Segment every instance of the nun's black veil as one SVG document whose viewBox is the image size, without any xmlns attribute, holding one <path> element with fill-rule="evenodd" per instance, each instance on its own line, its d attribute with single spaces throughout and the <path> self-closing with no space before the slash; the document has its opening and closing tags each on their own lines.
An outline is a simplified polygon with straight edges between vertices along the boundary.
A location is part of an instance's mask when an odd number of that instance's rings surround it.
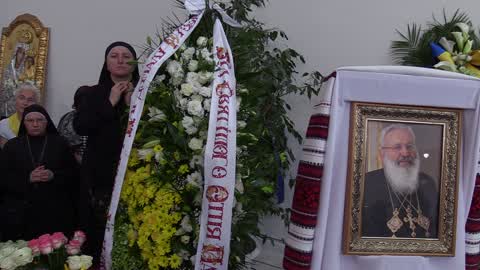
<svg viewBox="0 0 480 270">
<path fill-rule="evenodd" d="M 107 68 L 106 59 L 108 55 L 108 54 L 111 50 L 112 49 L 117 46 L 121 46 L 126 48 L 132 53 L 134 60 L 138 60 L 137 59 L 136 53 L 133 47 L 129 44 L 125 42 L 119 41 L 115 41 L 117 42 L 114 42 L 108 46 L 105 52 L 104 62 L 101 73 L 99 79 L 98 84 L 109 85 L 114 85 L 114 84 L 111 78 L 110 73 Z M 135 64 L 135 68 L 132 74 L 132 84 L 135 86 L 139 80 L 139 74 L 138 65 Z"/>
<path fill-rule="evenodd" d="M 23 115 L 22 118 L 20 125 L 18 136 L 23 136 L 27 134 L 27 131 L 24 123 L 25 117 L 28 114 L 32 112 L 36 112 L 40 113 L 46 117 L 47 121 L 46 134 L 58 134 L 58 132 L 54 124 L 46 110 L 40 105 L 36 104 L 33 104 L 24 109 Z"/>
</svg>

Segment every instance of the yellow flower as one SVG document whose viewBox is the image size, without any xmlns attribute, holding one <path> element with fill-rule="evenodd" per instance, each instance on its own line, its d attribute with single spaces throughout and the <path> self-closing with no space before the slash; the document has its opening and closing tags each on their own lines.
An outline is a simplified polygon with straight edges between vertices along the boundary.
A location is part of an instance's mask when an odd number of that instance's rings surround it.
<svg viewBox="0 0 480 270">
<path fill-rule="evenodd" d="M 170 266 L 175 269 L 179 267 L 181 265 L 182 261 L 181 257 L 180 257 L 176 254 L 175 254 L 171 256 L 170 261 Z"/>
<path fill-rule="evenodd" d="M 189 166 L 186 164 L 184 164 L 180 166 L 178 170 L 178 173 L 183 174 L 187 173 L 189 170 Z"/>
<path fill-rule="evenodd" d="M 162 146 L 158 144 L 159 145 L 155 145 L 155 147 L 153 149 L 155 153 L 157 153 L 163 151 L 163 147 Z"/>
</svg>

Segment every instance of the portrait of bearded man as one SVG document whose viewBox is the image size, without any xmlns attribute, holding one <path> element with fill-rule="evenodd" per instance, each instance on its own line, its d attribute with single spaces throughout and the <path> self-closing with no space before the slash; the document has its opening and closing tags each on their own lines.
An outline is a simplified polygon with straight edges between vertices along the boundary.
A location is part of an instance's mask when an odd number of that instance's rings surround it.
<svg viewBox="0 0 480 270">
<path fill-rule="evenodd" d="M 383 127 L 380 137 L 380 146 L 378 152 L 383 168 L 365 173 L 362 211 L 361 230 L 362 237 L 390 237 L 413 238 L 438 238 L 438 210 L 439 196 L 437 182 L 429 175 L 421 171 L 420 160 L 415 140 L 415 133 L 409 125 L 397 123 Z"/>
</svg>

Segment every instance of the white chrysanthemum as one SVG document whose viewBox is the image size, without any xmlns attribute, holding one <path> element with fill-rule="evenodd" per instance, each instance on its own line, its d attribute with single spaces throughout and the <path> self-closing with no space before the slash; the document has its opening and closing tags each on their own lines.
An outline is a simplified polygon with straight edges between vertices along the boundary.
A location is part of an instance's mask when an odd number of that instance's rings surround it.
<svg viewBox="0 0 480 270">
<path fill-rule="evenodd" d="M 203 85 L 209 84 L 213 79 L 213 73 L 211 72 L 206 71 L 202 71 L 198 73 L 198 82 Z"/>
<path fill-rule="evenodd" d="M 188 65 L 188 70 L 191 72 L 193 72 L 197 70 L 198 68 L 198 61 L 196 60 L 191 60 Z"/>
<path fill-rule="evenodd" d="M 204 113 L 204 110 L 202 106 L 202 102 L 201 102 L 197 100 L 193 100 L 188 102 L 187 109 L 188 113 L 194 116 L 196 116 L 203 117 Z"/>
<path fill-rule="evenodd" d="M 183 94 L 181 95 L 187 96 L 191 96 L 194 92 L 194 86 L 192 84 L 188 83 L 185 83 L 181 85 L 181 90 L 179 91 Z"/>
<path fill-rule="evenodd" d="M 191 47 L 188 48 L 183 52 L 181 57 L 187 62 L 191 60 L 192 59 L 194 54 L 195 54 L 195 48 Z"/>
<path fill-rule="evenodd" d="M 203 185 L 203 180 L 202 176 L 199 172 L 195 172 L 189 175 L 188 175 L 186 179 L 188 184 L 199 187 Z M 190 230 L 191 232 L 191 227 Z"/>
<path fill-rule="evenodd" d="M 164 112 L 160 110 L 155 107 L 149 107 L 149 111 L 148 116 L 150 117 L 149 122 L 162 121 L 166 119 L 166 116 Z"/>
<path fill-rule="evenodd" d="M 246 122 L 244 121 L 238 121 L 237 124 L 238 129 L 242 129 L 246 127 Z"/>
<path fill-rule="evenodd" d="M 212 88 L 210 87 L 205 87 L 203 86 L 199 88 L 199 94 L 203 96 L 204 97 L 211 97 Z"/>
<path fill-rule="evenodd" d="M 199 155 L 194 155 L 192 158 L 192 159 L 189 164 L 190 166 L 190 168 L 194 168 L 196 166 L 203 166 L 203 156 Z"/>
<path fill-rule="evenodd" d="M 180 239 L 182 243 L 187 244 L 188 244 L 190 240 L 190 236 L 186 235 L 181 236 L 181 239 Z"/>
<path fill-rule="evenodd" d="M 197 138 L 193 138 L 189 141 L 188 145 L 190 149 L 195 150 L 199 150 L 203 149 L 203 140 Z"/>
<path fill-rule="evenodd" d="M 211 104 L 211 99 L 205 99 L 203 103 L 203 104 L 205 111 L 210 112 Z"/>
<path fill-rule="evenodd" d="M 193 229 L 190 219 L 188 215 L 184 216 L 181 222 L 181 227 L 184 231 L 189 232 L 191 232 Z M 192 174 L 198 174 L 200 173 L 196 172 Z M 201 174 L 200 177 L 201 179 Z"/>
<path fill-rule="evenodd" d="M 208 38 L 201 36 L 197 39 L 196 44 L 198 44 L 196 45 L 200 47 L 204 47 L 206 46 L 208 42 Z"/>
<path fill-rule="evenodd" d="M 175 60 L 171 60 L 167 65 L 167 71 L 170 75 L 174 76 L 176 74 L 181 73 L 179 72 L 183 73 L 182 65 L 177 61 Z"/>
</svg>

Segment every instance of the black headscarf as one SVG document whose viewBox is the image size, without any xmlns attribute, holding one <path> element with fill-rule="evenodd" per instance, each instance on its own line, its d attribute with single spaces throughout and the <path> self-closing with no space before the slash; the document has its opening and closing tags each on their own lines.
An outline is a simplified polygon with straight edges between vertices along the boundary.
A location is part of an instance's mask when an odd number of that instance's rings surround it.
<svg viewBox="0 0 480 270">
<path fill-rule="evenodd" d="M 46 110 L 40 105 L 36 104 L 33 104 L 25 108 L 20 125 L 18 136 L 23 136 L 27 134 L 27 131 L 24 123 L 25 117 L 28 113 L 35 112 L 41 113 L 47 119 L 46 134 L 58 134 L 58 132 L 54 124 Z"/>
<path fill-rule="evenodd" d="M 108 71 L 107 66 L 106 60 L 108 55 L 111 50 L 112 49 L 117 46 L 121 46 L 126 48 L 132 53 L 134 60 L 138 60 L 137 59 L 136 53 L 133 47 L 129 44 L 125 42 L 120 41 L 116 41 L 109 45 L 105 51 L 104 62 L 98 83 L 99 84 L 113 85 L 114 84 L 112 80 L 110 75 L 110 71 Z M 135 68 L 132 73 L 132 78 L 131 83 L 135 86 L 139 80 L 139 74 L 138 65 L 135 64 Z"/>
</svg>

